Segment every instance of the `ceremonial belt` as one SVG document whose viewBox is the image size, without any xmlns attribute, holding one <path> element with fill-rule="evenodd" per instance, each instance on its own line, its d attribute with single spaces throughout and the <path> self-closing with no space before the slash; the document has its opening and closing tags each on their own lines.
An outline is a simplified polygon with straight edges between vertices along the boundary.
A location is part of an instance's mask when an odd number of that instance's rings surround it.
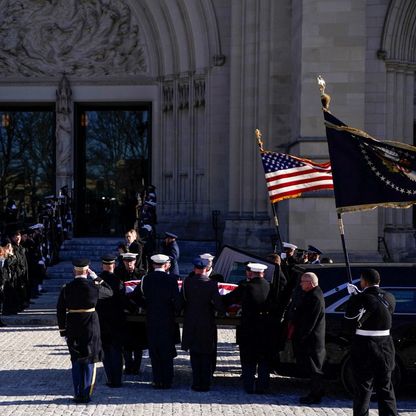
<svg viewBox="0 0 416 416">
<path fill-rule="evenodd" d="M 90 308 L 88 309 L 69 309 L 68 308 L 67 313 L 88 313 L 95 312 L 95 308 Z"/>
<path fill-rule="evenodd" d="M 356 335 L 367 336 L 389 336 L 390 334 L 390 330 L 369 330 L 357 329 L 356 331 Z"/>
</svg>

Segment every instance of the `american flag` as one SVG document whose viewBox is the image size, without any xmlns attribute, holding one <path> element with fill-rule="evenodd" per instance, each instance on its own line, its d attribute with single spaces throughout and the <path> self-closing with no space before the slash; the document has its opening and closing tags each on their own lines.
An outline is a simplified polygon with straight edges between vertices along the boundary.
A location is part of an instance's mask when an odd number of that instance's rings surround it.
<svg viewBox="0 0 416 416">
<path fill-rule="evenodd" d="M 284 199 L 299 197 L 303 192 L 325 189 L 333 189 L 333 182 L 330 162 L 322 163 L 316 163 L 310 160 L 300 158 L 286 154 L 270 152 L 262 152 L 261 154 L 267 185 L 269 196 L 272 204 Z"/>
</svg>

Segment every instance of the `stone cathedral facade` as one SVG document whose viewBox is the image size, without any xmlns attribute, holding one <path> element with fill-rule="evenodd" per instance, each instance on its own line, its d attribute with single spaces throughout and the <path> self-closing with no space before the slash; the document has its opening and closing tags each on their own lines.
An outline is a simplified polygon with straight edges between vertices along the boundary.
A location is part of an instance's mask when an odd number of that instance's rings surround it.
<svg viewBox="0 0 416 416">
<path fill-rule="evenodd" d="M 157 187 L 159 230 L 175 231 L 182 238 L 213 239 L 212 219 L 215 211 L 222 242 L 260 252 L 270 251 L 274 231 L 264 178 L 254 133 L 256 127 L 262 131 L 265 149 L 302 156 L 318 161 L 328 160 L 328 155 L 316 76 L 322 73 L 332 99 L 331 110 L 350 125 L 364 130 L 376 138 L 415 144 L 416 1 L 411 0 L 4 0 L 0 0 L 0 105 L 56 103 L 56 189 L 66 185 L 76 194 L 77 159 L 75 106 L 81 103 L 107 104 L 149 103 L 151 110 L 151 172 L 149 181 Z M 415 255 L 416 230 L 414 210 L 377 209 L 369 212 L 344 214 L 348 249 L 358 257 L 377 258 L 381 239 L 385 242 L 394 260 L 406 260 Z M 329 192 L 319 192 L 279 203 L 277 208 L 283 239 L 304 247 L 311 244 L 328 253 L 341 252 L 333 195 Z"/>
</svg>

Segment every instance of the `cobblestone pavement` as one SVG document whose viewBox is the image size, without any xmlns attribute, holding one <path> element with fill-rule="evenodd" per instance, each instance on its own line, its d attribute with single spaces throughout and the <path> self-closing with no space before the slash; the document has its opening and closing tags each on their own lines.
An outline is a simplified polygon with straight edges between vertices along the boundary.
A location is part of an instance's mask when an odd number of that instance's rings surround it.
<svg viewBox="0 0 416 416">
<path fill-rule="evenodd" d="M 328 395 L 319 406 L 307 407 L 297 405 L 298 397 L 306 391 L 306 381 L 274 376 L 272 382 L 273 393 L 269 395 L 246 395 L 240 387 L 238 351 L 233 343 L 234 335 L 233 329 L 220 329 L 218 371 L 211 391 L 206 393 L 197 393 L 190 390 L 190 378 L 189 357 L 181 352 L 176 360 L 174 388 L 172 390 L 158 391 L 150 388 L 151 370 L 149 361 L 146 357 L 142 364 L 142 374 L 135 376 L 128 376 L 122 389 L 111 389 L 105 385 L 105 379 L 102 367 L 99 368 L 97 383 L 92 402 L 87 405 L 77 405 L 72 402 L 72 389 L 69 358 L 64 340 L 60 338 L 56 327 L 9 327 L 1 329 L 0 337 L 0 416 L 54 416 L 59 415 L 72 416 L 98 416 L 182 415 L 191 416 L 212 414 L 228 416 L 247 415 L 272 415 L 276 416 L 297 415 L 351 415 L 351 401 L 345 396 L 339 383 L 329 383 Z M 399 401 L 401 415 L 414 415 L 416 411 L 416 397 L 413 391 L 413 395 Z M 370 415 L 376 415 L 377 411 L 371 410 Z"/>
</svg>

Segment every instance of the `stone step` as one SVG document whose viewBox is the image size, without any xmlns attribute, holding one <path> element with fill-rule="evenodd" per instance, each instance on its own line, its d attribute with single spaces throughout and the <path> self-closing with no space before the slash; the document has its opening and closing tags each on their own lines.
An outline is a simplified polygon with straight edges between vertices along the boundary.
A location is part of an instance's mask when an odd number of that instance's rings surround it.
<svg viewBox="0 0 416 416">
<path fill-rule="evenodd" d="M 52 326 L 57 324 L 56 317 L 56 304 L 61 289 L 64 284 L 72 280 L 73 276 L 73 272 L 72 259 L 78 257 L 86 257 L 91 259 L 91 268 L 98 273 L 101 271 L 101 263 L 99 257 L 104 254 L 111 252 L 115 252 L 117 245 L 122 239 L 114 238 L 77 238 L 64 241 L 60 254 L 60 262 L 47 268 L 47 278 L 44 280 L 43 287 L 47 292 L 41 294 L 37 299 L 33 299 L 30 307 L 26 310 L 16 315 L 5 316 L 1 319 L 8 325 L 14 325 L 23 326 L 27 325 L 42 326 Z M 215 243 L 211 241 L 183 241 L 179 240 L 178 242 L 181 252 L 179 264 L 180 272 L 182 277 L 187 275 L 193 269 L 192 260 L 194 257 L 205 252 L 209 252 L 215 255 Z"/>
</svg>

